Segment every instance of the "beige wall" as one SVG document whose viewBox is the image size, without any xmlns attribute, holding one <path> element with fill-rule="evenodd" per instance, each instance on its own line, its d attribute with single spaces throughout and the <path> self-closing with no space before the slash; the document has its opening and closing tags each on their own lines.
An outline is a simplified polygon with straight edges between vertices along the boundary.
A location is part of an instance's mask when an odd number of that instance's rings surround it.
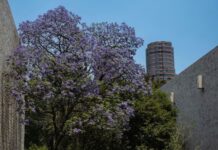
<svg viewBox="0 0 218 150">
<path fill-rule="evenodd" d="M 11 69 L 5 64 L 5 60 L 12 50 L 17 47 L 19 41 L 18 38 L 17 33 L 13 19 L 7 0 L 0 0 L 0 150 L 19 150 L 23 149 L 23 134 L 21 134 L 22 125 L 19 122 L 19 117 L 16 111 L 16 104 L 15 100 L 10 97 L 10 92 L 6 89 L 7 82 L 9 78 L 4 76 L 3 71 L 8 71 Z"/>
</svg>

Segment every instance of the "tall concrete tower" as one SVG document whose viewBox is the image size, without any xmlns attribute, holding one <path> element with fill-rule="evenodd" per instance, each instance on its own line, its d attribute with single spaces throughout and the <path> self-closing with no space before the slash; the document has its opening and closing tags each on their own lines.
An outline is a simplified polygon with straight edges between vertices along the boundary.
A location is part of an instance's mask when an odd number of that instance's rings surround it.
<svg viewBox="0 0 218 150">
<path fill-rule="evenodd" d="M 153 42 L 149 44 L 148 44 L 146 52 L 147 70 L 148 75 L 152 77 L 153 79 L 158 80 L 156 79 L 163 80 L 167 80 L 171 79 L 175 76 L 174 57 L 174 53 L 173 48 L 171 42 L 161 41 L 156 41 L 158 42 Z"/>
<path fill-rule="evenodd" d="M 0 0 L 0 150 L 22 150 L 23 148 L 24 134 L 23 130 L 24 126 L 19 123 L 20 122 L 20 118 L 16 110 L 17 108 L 17 104 L 14 99 L 10 96 L 10 92 L 7 87 L 8 84 L 11 79 L 7 76 L 4 73 L 10 71 L 10 67 L 5 62 L 7 57 L 12 51 L 12 50 L 18 46 L 19 42 L 16 29 L 10 9 L 7 0 Z"/>
</svg>

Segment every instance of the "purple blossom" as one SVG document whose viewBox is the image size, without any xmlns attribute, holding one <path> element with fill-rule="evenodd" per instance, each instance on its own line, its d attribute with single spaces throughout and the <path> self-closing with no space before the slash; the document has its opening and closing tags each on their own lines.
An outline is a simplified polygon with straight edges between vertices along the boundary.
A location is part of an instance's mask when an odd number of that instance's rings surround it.
<svg viewBox="0 0 218 150">
<path fill-rule="evenodd" d="M 82 132 L 82 130 L 78 128 L 74 128 L 73 131 L 73 133 L 78 134 Z"/>
<path fill-rule="evenodd" d="M 125 111 L 126 114 L 130 117 L 134 116 L 134 111 L 133 107 L 128 103 L 130 102 L 125 101 L 120 104 L 119 105 L 120 108 Z"/>
</svg>

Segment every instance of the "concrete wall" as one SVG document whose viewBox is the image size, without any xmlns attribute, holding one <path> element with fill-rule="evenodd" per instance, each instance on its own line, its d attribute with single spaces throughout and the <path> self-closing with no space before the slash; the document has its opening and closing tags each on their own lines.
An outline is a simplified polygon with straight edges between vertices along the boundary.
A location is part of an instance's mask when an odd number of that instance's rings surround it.
<svg viewBox="0 0 218 150">
<path fill-rule="evenodd" d="M 179 110 L 178 119 L 178 123 L 182 124 L 185 129 L 190 131 L 186 149 L 191 150 L 199 149 L 202 150 L 218 150 L 218 47 L 217 47 L 211 51 L 189 67 L 177 76 L 162 87 L 161 89 L 169 93 L 174 91 L 175 104 Z M 203 85 L 204 89 L 197 89 L 197 77 L 199 74 L 203 75 Z"/>
<path fill-rule="evenodd" d="M 11 79 L 3 73 L 10 71 L 10 67 L 6 65 L 5 61 L 7 57 L 11 52 L 13 49 L 17 47 L 19 42 L 18 38 L 17 33 L 13 19 L 7 0 L 0 0 L 0 150 L 19 150 L 23 149 L 23 143 L 24 137 L 23 126 L 18 122 L 20 122 L 20 118 L 16 110 L 17 108 L 17 104 L 14 99 L 10 97 L 10 92 L 7 87 L 7 85 Z"/>
</svg>

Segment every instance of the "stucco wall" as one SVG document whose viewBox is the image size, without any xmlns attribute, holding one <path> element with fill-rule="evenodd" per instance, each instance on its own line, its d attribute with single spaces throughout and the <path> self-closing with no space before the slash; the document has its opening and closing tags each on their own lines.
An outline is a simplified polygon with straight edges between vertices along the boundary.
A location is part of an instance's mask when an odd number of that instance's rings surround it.
<svg viewBox="0 0 218 150">
<path fill-rule="evenodd" d="M 192 150 L 196 149 L 205 150 L 218 150 L 218 47 L 217 47 L 211 51 L 189 67 L 177 76 L 162 87 L 161 89 L 169 93 L 174 91 L 175 104 L 178 109 L 178 123 L 182 124 L 185 129 L 190 131 L 189 138 L 187 144 L 187 149 Z M 203 85 L 204 89 L 197 89 L 197 77 L 199 74 L 203 75 Z"/>
<path fill-rule="evenodd" d="M 10 71 L 10 67 L 6 65 L 5 61 L 7 57 L 11 52 L 17 46 L 19 42 L 18 38 L 17 33 L 13 19 L 7 0 L 0 0 L 0 150 L 19 150 L 23 149 L 24 131 L 23 133 L 24 126 L 21 125 L 19 120 L 19 116 L 16 110 L 17 108 L 17 104 L 14 99 L 10 97 L 10 92 L 6 87 L 8 83 L 9 80 L 11 80 L 9 77 L 4 75 L 4 72 Z"/>
</svg>

